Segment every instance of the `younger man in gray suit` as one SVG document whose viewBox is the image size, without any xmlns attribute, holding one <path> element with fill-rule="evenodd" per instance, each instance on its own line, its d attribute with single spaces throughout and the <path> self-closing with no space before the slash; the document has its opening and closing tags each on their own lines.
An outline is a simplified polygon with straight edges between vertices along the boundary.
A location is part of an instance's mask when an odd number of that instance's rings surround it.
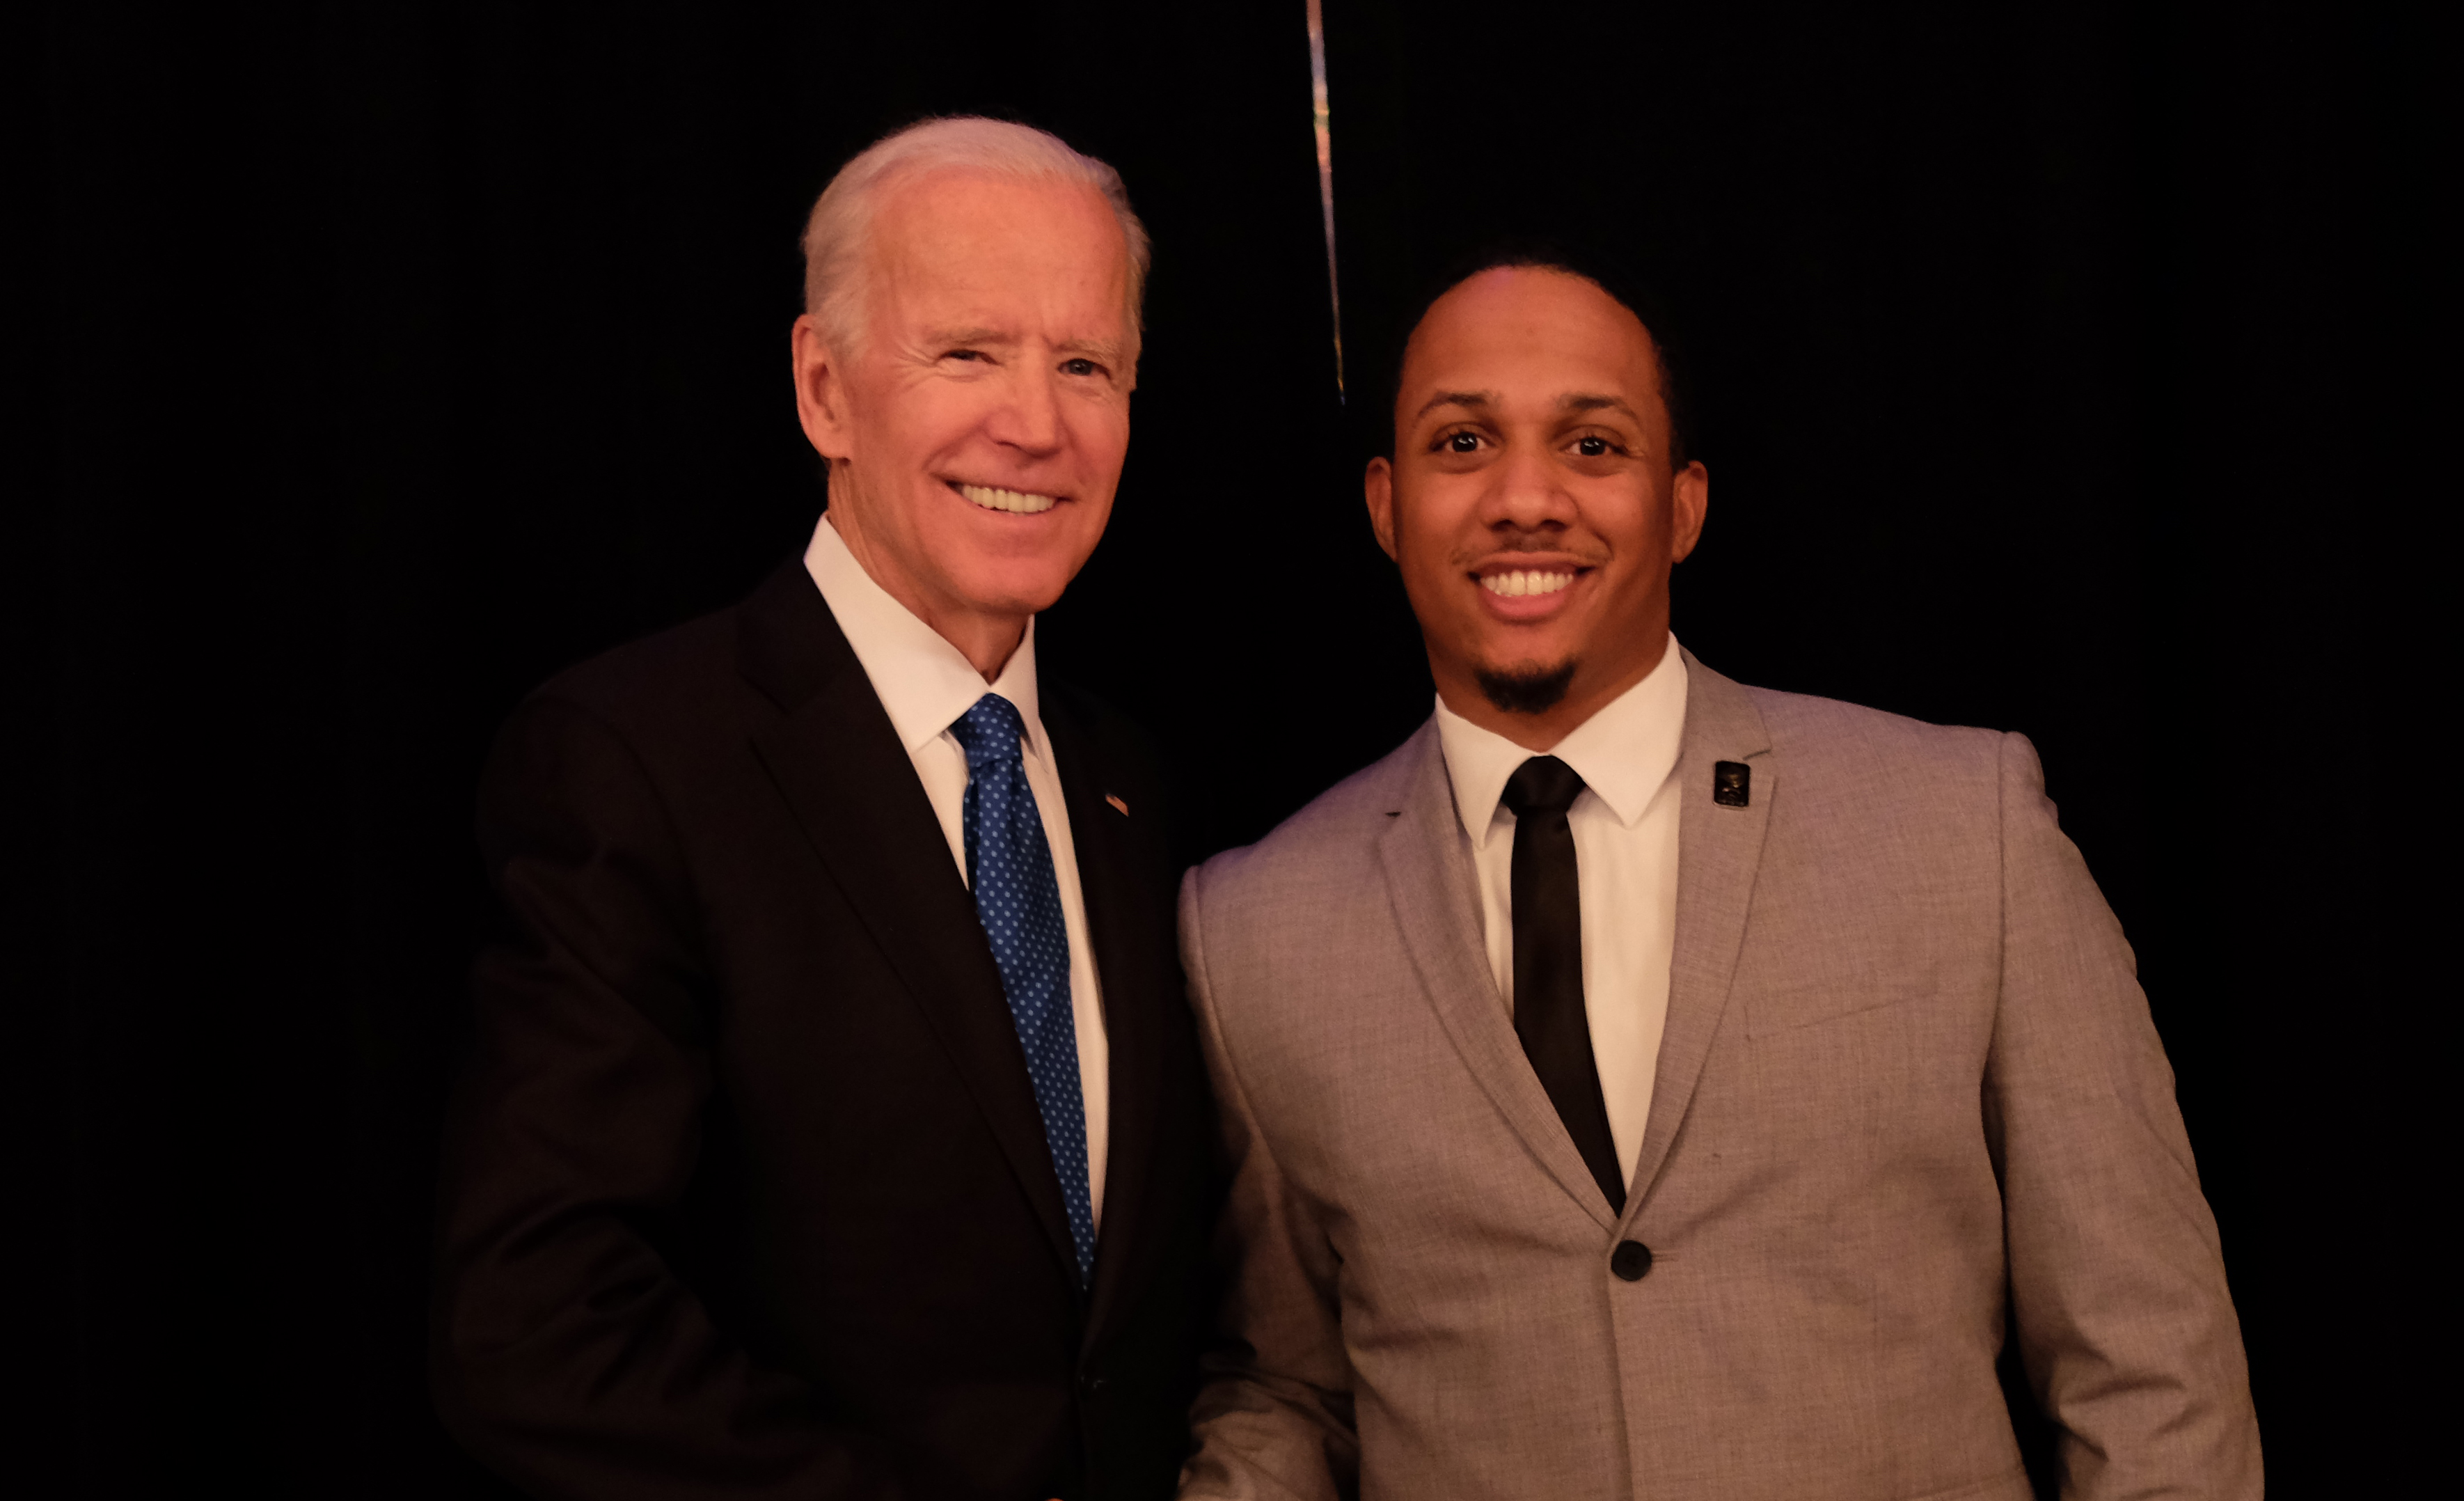
<svg viewBox="0 0 2464 1501">
<path fill-rule="evenodd" d="M 1502 254 L 1430 304 L 1401 362 L 1392 453 L 1367 472 L 1371 523 L 1402 572 L 1439 691 L 1435 717 L 1397 752 L 1324 795 L 1257 846 L 1210 860 L 1181 889 L 1182 949 L 1236 1179 L 1222 1235 L 1235 1270 L 1184 1497 L 2024 1498 L 2030 1495 L 1995 1372 L 2009 1313 L 2031 1388 L 2057 1428 L 2065 1497 L 2257 1497 L 2261 1467 L 2236 1320 L 2163 1055 L 2120 928 L 2057 820 L 2027 740 L 1737 685 L 1681 651 L 1669 634 L 1669 572 L 1700 535 L 1708 480 L 1682 450 L 1657 342 L 1630 302 L 1551 257 Z"/>
</svg>

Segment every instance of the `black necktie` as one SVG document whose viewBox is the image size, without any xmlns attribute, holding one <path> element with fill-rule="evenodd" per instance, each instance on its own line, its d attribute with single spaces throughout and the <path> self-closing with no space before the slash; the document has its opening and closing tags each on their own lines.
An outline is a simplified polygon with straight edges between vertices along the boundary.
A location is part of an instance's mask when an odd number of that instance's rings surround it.
<svg viewBox="0 0 2464 1501">
<path fill-rule="evenodd" d="M 1557 758 L 1542 756 L 1525 761 L 1508 781 L 1502 801 L 1516 816 L 1510 884 L 1513 949 L 1513 1020 L 1528 1057 L 1584 1160 L 1615 1211 L 1621 1212 L 1626 1195 L 1589 1034 L 1584 1000 L 1578 871 L 1567 811 L 1585 787 L 1580 776 Z"/>
</svg>

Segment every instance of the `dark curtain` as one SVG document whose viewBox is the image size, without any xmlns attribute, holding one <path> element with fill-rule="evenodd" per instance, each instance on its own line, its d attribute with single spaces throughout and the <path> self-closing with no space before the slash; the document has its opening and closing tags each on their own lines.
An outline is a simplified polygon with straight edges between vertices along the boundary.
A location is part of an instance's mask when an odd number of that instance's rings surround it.
<svg viewBox="0 0 2464 1501">
<path fill-rule="evenodd" d="M 1429 705 L 1416 632 L 1359 508 L 1358 463 L 1383 437 L 1375 368 L 1411 280 L 1469 237 L 1506 228 L 1613 238 L 1667 292 L 1694 358 L 1712 504 L 1705 544 L 1677 579 L 1679 636 L 1730 676 L 2034 736 L 2065 818 L 2133 937 L 2225 1240 L 2279 1495 L 2390 1490 L 2453 1360 L 2422 1327 L 2433 1241 L 2415 1228 L 2431 1016 L 2453 991 L 2414 972 L 2442 924 L 2400 860 L 2434 858 L 2438 737 L 2413 731 L 2404 646 L 2431 628 L 2410 582 L 2452 483 L 2404 456 L 2436 422 L 2422 380 L 2431 209 L 2453 179 L 2430 163 L 2433 50 L 2401 19 L 2326 5 L 1485 6 L 1326 0 L 1350 403 L 1338 403 L 1311 137 L 1303 5 L 492 6 L 381 3 L 230 7 L 55 6 L 12 19 L 6 105 L 20 157 L 8 378 L 21 417 L 5 506 L 10 1078 L 21 1357 L 13 1468 L 55 1476 L 47 1494 L 488 1495 L 427 1407 L 421 1329 L 434 1128 L 483 897 L 468 823 L 474 773 L 492 730 L 527 686 L 581 656 L 731 601 L 803 541 L 822 500 L 785 380 L 802 213 L 840 160 L 928 112 L 994 112 L 1045 125 L 1121 166 L 1157 244 L 1133 452 L 1111 537 L 1045 629 L 1046 665 L 1133 712 L 1176 760 L 1190 858 L 1248 839 L 1408 733 Z"/>
</svg>

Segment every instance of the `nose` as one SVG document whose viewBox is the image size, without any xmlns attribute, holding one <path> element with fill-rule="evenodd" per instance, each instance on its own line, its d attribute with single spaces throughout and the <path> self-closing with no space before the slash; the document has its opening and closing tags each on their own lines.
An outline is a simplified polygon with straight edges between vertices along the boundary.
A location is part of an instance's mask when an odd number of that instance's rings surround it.
<svg viewBox="0 0 2464 1501">
<path fill-rule="evenodd" d="M 1026 365 L 1020 368 L 1006 386 L 1005 398 L 987 422 L 986 433 L 995 441 L 1034 457 L 1049 456 L 1061 448 L 1063 431 L 1057 387 L 1058 374 L 1049 368 Z"/>
<path fill-rule="evenodd" d="M 1481 506 L 1481 520 L 1493 530 L 1519 531 L 1562 530 L 1575 519 L 1574 499 L 1560 482 L 1554 466 L 1532 444 L 1511 443 L 1489 472 L 1491 480 Z"/>
</svg>

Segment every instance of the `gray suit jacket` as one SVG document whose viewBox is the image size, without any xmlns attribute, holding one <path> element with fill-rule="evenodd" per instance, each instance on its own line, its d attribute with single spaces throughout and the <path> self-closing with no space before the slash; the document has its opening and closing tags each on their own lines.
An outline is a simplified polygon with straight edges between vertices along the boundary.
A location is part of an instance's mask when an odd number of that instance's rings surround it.
<svg viewBox="0 0 2464 1501">
<path fill-rule="evenodd" d="M 1524 1057 L 1485 960 L 1474 877 L 1433 724 L 1250 848 L 1219 856 L 1184 879 L 1181 944 L 1236 1180 L 1221 1236 L 1234 1273 L 1184 1497 L 2023 1498 L 2029 1495 L 1994 1368 L 2011 1309 L 2030 1382 L 2059 1428 L 2066 1497 L 2257 1497 L 2261 1466 L 2237 1323 L 2163 1055 L 2123 935 L 2045 796 L 2035 751 L 2020 736 L 1931 726 L 1836 702 L 1740 687 L 1688 659 L 1675 960 L 1653 1104 L 1625 1213 L 1614 1217 Z M 1749 806 L 1713 803 L 1715 762 L 1751 766 Z M 1612 1250 L 1632 1238 L 1655 1256 L 1639 1281 L 1612 1272 Z"/>
</svg>

